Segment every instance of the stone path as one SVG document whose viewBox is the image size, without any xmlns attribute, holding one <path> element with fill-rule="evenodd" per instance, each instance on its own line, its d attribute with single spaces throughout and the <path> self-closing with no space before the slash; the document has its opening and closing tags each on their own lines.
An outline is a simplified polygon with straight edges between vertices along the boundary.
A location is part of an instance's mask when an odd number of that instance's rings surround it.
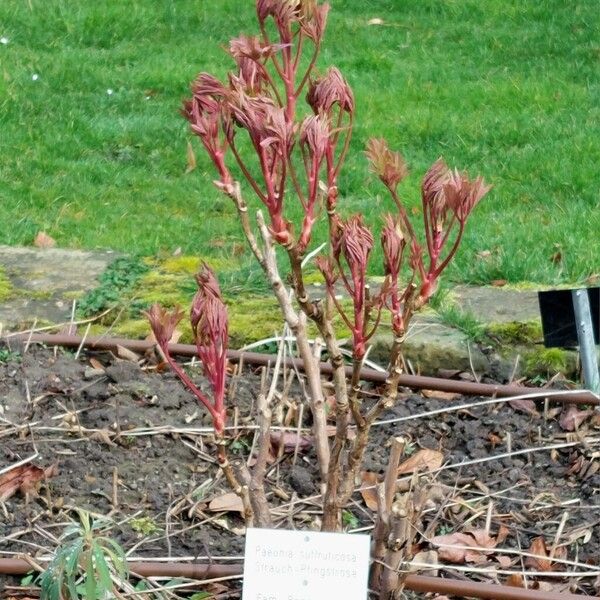
<svg viewBox="0 0 600 600">
<path fill-rule="evenodd" d="M 118 255 L 112 252 L 95 252 L 72 250 L 0 246 L 0 278 L 9 282 L 0 289 L 0 298 L 5 297 L 4 301 L 0 301 L 0 323 L 5 331 L 29 325 L 36 319 L 39 323 L 56 323 L 68 321 L 71 315 L 73 299 L 97 286 L 97 278 Z"/>
<path fill-rule="evenodd" d="M 37 320 L 38 324 L 65 322 L 69 320 L 74 298 L 97 286 L 97 278 L 118 255 L 110 252 L 96 252 L 56 249 L 43 249 L 0 246 L 0 283 L 4 280 L 4 287 L 0 286 L 0 323 L 4 331 L 19 330 Z M 470 341 L 460 329 L 445 324 L 443 319 L 431 313 L 415 319 L 406 343 L 406 355 L 414 369 L 422 373 L 435 373 L 438 368 L 469 370 L 491 373 L 506 377 L 513 368 L 517 354 L 524 352 L 522 348 L 505 348 L 501 355 Z M 532 291 L 520 291 L 511 289 L 458 286 L 452 290 L 452 295 L 458 307 L 469 312 L 484 326 L 506 323 L 539 321 L 537 294 Z M 375 359 L 383 359 L 390 342 L 390 334 L 377 337 L 372 354 Z"/>
</svg>

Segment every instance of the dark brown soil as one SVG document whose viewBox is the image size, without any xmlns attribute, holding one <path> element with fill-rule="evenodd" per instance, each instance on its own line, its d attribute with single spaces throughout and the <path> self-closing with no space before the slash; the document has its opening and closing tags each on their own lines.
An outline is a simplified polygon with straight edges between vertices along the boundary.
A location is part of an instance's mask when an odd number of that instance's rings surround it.
<svg viewBox="0 0 600 600">
<path fill-rule="evenodd" d="M 128 551 L 135 546 L 134 556 L 231 556 L 243 553 L 242 522 L 238 514 L 209 512 L 206 502 L 228 491 L 211 459 L 213 449 L 210 433 L 157 433 L 156 428 L 195 429 L 209 426 L 202 409 L 174 376 L 104 354 L 83 354 L 77 359 L 70 353 L 31 347 L 27 353 L 7 356 L 0 364 L 0 470 L 38 452 L 33 463 L 44 468 L 57 463 L 57 474 L 41 487 L 39 496 L 27 499 L 19 493 L 6 501 L 4 514 L 0 509 L 0 557 L 23 551 L 35 555 L 51 553 L 66 521 L 73 518 L 72 507 L 83 507 L 94 514 L 109 515 L 116 523 L 111 533 Z M 365 460 L 365 470 L 383 473 L 387 463 L 389 439 L 400 434 L 413 440 L 412 453 L 424 448 L 441 450 L 448 465 L 505 453 L 509 442 L 513 451 L 587 438 L 588 443 L 562 449 L 540 451 L 447 469 L 430 478 L 435 490 L 422 525 L 434 534 L 483 528 L 491 501 L 492 533 L 504 524 L 510 532 L 502 547 L 528 550 L 533 539 L 541 535 L 551 546 L 566 510 L 568 514 L 559 542 L 567 546 L 567 559 L 597 566 L 600 555 L 600 475 L 595 470 L 598 466 L 598 444 L 589 446 L 595 436 L 593 419 L 588 419 L 576 434 L 562 431 L 556 416 L 531 415 L 502 403 L 377 426 Z M 317 505 L 301 501 L 317 492 L 313 450 L 303 450 L 294 469 L 291 454 L 286 454 L 271 467 L 268 486 L 274 506 L 282 506 L 280 527 L 316 527 Z M 252 442 L 252 432 L 243 432 L 259 383 L 258 374 L 248 372 L 238 379 L 230 413 L 236 412 L 241 429 L 230 449 L 245 455 Z M 427 398 L 407 392 L 382 419 L 400 418 L 475 400 Z M 373 517 L 358 491 L 344 516 L 349 528 L 372 525 Z M 288 402 L 301 402 L 300 388 L 291 387 Z M 118 506 L 113 506 L 113 475 L 118 474 Z M 296 495 L 296 511 L 291 513 L 285 499 Z M 521 569 L 519 557 L 511 556 L 513 568 Z M 371 390 L 364 400 L 369 402 L 377 390 Z M 490 555 L 488 563 L 500 568 Z"/>
</svg>

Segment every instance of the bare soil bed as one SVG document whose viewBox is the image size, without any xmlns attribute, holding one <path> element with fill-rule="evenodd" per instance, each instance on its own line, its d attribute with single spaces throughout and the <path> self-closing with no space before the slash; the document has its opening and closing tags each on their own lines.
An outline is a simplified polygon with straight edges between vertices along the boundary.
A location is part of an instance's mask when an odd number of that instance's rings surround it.
<svg viewBox="0 0 600 600">
<path fill-rule="evenodd" d="M 45 470 L 53 466 L 48 478 L 29 494 L 15 493 L 0 506 L 0 559 L 26 553 L 36 557 L 52 554 L 65 525 L 75 518 L 73 509 L 78 506 L 113 519 L 111 534 L 134 557 L 233 557 L 243 553 L 243 523 L 214 462 L 212 440 L 203 410 L 172 374 L 115 357 L 106 353 L 80 354 L 31 346 L 27 352 L 13 353 L 0 346 L 0 471 L 26 459 Z M 599 421 L 594 414 L 543 403 L 488 403 L 459 410 L 455 407 L 480 399 L 413 394 L 407 390 L 374 430 L 364 467 L 364 482 L 385 471 L 390 438 L 400 435 L 410 440 L 406 461 L 418 455 L 435 471 L 422 476 L 420 485 L 428 485 L 429 494 L 416 553 L 433 550 L 439 562 L 449 564 L 443 550 L 430 541 L 435 535 L 487 531 L 493 541 L 500 531 L 503 539 L 487 549 L 459 559 L 454 564 L 472 571 L 455 573 L 451 567 L 439 569 L 442 574 L 506 583 L 510 571 L 575 571 L 585 573 L 598 569 L 600 561 L 600 464 Z M 299 436 L 291 430 L 281 445 L 275 438 L 268 487 L 278 527 L 317 528 L 320 520 L 315 459 L 308 432 Z M 246 369 L 233 382 L 230 421 L 238 424 L 229 451 L 245 458 L 252 446 L 253 431 L 246 428 L 261 375 Z M 375 514 L 359 490 L 343 517 L 348 530 L 367 529 L 373 524 Z M 548 589 L 596 592 L 597 577 L 547 578 L 540 584 Z M 275 414 L 282 418 L 302 401 L 301 385 L 294 384 L 278 401 Z M 525 555 L 541 545 L 535 538 L 543 538 L 549 557 L 546 563 Z M 419 453 L 424 449 L 441 452 L 442 468 L 436 468 L 437 453 Z M 370 388 L 363 401 L 370 402 L 378 390 Z M 446 409 L 433 417 L 419 414 Z M 408 470 L 400 488 L 409 484 Z M 581 421 L 573 432 L 573 419 Z M 20 581 L 6 577 L 3 583 Z"/>
</svg>

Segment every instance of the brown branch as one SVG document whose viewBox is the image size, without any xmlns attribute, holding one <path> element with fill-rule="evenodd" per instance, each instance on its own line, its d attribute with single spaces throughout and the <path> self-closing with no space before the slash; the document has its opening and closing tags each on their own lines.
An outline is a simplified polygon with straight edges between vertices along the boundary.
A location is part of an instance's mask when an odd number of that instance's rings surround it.
<svg viewBox="0 0 600 600">
<path fill-rule="evenodd" d="M 240 482 L 234 471 L 233 467 L 228 458 L 225 438 L 221 436 L 217 436 L 215 440 L 217 447 L 217 459 L 219 466 L 223 473 L 229 486 L 241 499 L 244 507 L 244 517 L 245 523 L 249 526 L 254 526 L 254 513 L 250 497 L 248 486 L 246 482 Z"/>
<path fill-rule="evenodd" d="M 264 255 L 259 246 L 251 226 L 248 213 L 248 207 L 241 193 L 241 188 L 238 181 L 228 185 L 219 184 L 223 190 L 234 202 L 236 206 L 244 235 L 252 251 L 260 265 L 265 271 L 265 260 Z"/>
<path fill-rule="evenodd" d="M 386 567 L 382 574 L 379 598 L 385 600 L 394 597 L 402 591 L 403 583 L 407 573 L 399 573 L 402 563 L 410 561 L 412 557 L 412 548 L 417 529 L 416 525 L 420 518 L 425 497 L 423 490 L 411 490 L 391 506 L 389 527 L 390 531 L 387 541 L 387 550 L 384 563 Z"/>
<path fill-rule="evenodd" d="M 304 362 L 306 375 L 310 391 L 311 403 L 311 411 L 313 415 L 313 428 L 320 472 L 323 479 L 326 479 L 330 456 L 326 425 L 325 403 L 321 384 L 319 366 L 312 353 L 308 340 L 306 322 L 303 313 L 297 314 L 293 307 L 291 299 L 279 275 L 272 238 L 265 223 L 262 213 L 258 210 L 257 219 L 259 229 L 264 245 L 264 260 L 261 264 L 268 278 L 274 293 L 278 301 L 284 317 L 290 329 L 296 340 L 296 344 L 301 358 Z"/>
<path fill-rule="evenodd" d="M 259 428 L 257 445 L 258 451 L 256 462 L 252 470 L 249 486 L 250 498 L 255 516 L 255 526 L 263 528 L 267 528 L 272 526 L 272 521 L 269 509 L 268 501 L 265 493 L 264 482 L 271 443 L 270 438 L 270 433 L 272 414 L 266 396 L 262 392 L 258 395 L 257 402 L 257 412 Z"/>
<path fill-rule="evenodd" d="M 397 486 L 398 471 L 399 463 L 405 447 L 405 439 L 398 437 L 392 439 L 390 456 L 384 482 L 378 486 L 378 515 L 373 534 L 374 547 L 372 557 L 373 561 L 372 566 L 370 582 L 373 589 L 378 589 L 380 586 L 380 581 L 382 570 L 382 563 L 385 557 L 387 539 L 389 535 L 390 514 Z"/>
</svg>

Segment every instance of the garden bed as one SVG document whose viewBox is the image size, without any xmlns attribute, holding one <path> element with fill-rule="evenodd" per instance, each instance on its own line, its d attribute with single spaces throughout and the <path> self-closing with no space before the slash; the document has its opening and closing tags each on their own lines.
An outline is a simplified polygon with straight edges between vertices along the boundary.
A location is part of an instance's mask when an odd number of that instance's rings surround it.
<svg viewBox="0 0 600 600">
<path fill-rule="evenodd" d="M 0 378 L 0 472 L 20 462 L 51 470 L 37 492 L 12 494 L 0 509 L 0 558 L 24 553 L 39 557 L 53 553 L 66 522 L 73 520 L 76 506 L 114 519 L 111 535 L 134 557 L 239 557 L 243 552 L 243 522 L 215 463 L 209 422 L 194 399 L 169 372 L 160 372 L 149 357 L 118 359 L 108 353 L 74 353 L 31 346 L 27 352 L 12 353 L 1 347 Z M 390 438 L 400 436 L 408 440 L 405 462 L 421 456 L 423 465 L 435 469 L 419 480 L 429 493 L 418 549 L 422 560 L 448 562 L 447 551 L 430 541 L 435 535 L 488 531 L 488 551 L 475 551 L 439 572 L 453 574 L 455 567 L 468 570 L 472 579 L 506 582 L 509 571 L 530 572 L 545 570 L 587 572 L 598 568 L 600 491 L 598 417 L 567 406 L 489 401 L 458 411 L 455 407 L 478 400 L 428 392 L 418 395 L 405 391 L 395 408 L 386 412 L 374 430 L 362 476 L 366 488 L 386 468 Z M 281 447 L 275 438 L 267 488 L 278 527 L 319 528 L 319 508 L 316 462 L 309 435 L 289 430 Z M 244 458 L 252 446 L 251 408 L 260 385 L 260 373 L 246 369 L 232 382 L 230 420 L 237 425 L 230 452 Z M 375 519 L 369 490 L 356 492 L 343 517 L 347 530 L 368 529 Z M 543 578 L 542 585 L 555 589 L 594 592 L 595 577 Z M 283 418 L 302 403 L 302 387 L 294 383 L 278 398 L 275 413 Z M 529 553 L 539 554 L 542 542 L 535 538 L 543 538 L 547 552 L 554 555 L 546 561 L 525 556 Z M 409 485 L 411 469 L 401 466 L 401 490 Z M 378 391 L 369 387 L 364 395 L 367 403 Z M 418 417 L 422 413 L 443 409 L 436 417 Z"/>
</svg>

